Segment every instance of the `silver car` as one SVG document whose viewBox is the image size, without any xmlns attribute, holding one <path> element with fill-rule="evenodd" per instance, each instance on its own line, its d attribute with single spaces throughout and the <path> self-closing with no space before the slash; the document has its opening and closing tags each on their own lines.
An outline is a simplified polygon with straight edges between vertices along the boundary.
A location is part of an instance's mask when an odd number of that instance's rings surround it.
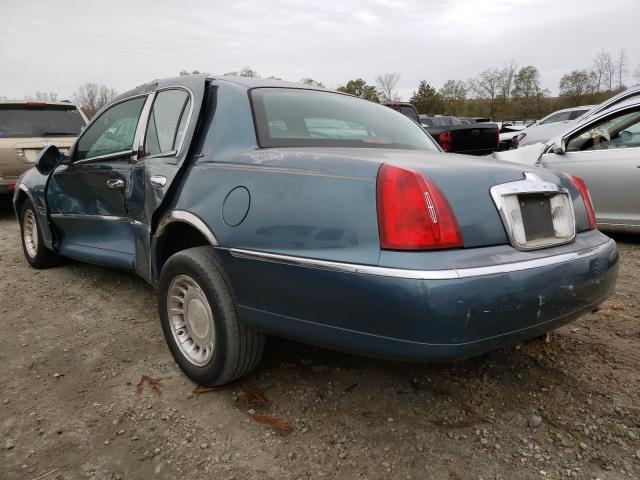
<svg viewBox="0 0 640 480">
<path fill-rule="evenodd" d="M 528 127 L 513 140 L 513 148 L 517 148 L 541 142 L 545 142 L 553 138 L 576 125 L 583 125 L 593 117 L 599 114 L 603 111 L 631 98 L 640 96 L 640 86 L 636 86 L 625 90 L 573 119 L 566 120 L 553 123 L 546 122 Z"/>
<path fill-rule="evenodd" d="M 598 227 L 604 230 L 631 231 L 640 233 L 640 96 L 636 94 L 615 102 L 586 119 L 569 125 L 568 129 L 550 141 L 494 154 L 494 158 L 550 168 L 582 178 L 589 189 L 595 209 L 595 214 Z"/>
</svg>

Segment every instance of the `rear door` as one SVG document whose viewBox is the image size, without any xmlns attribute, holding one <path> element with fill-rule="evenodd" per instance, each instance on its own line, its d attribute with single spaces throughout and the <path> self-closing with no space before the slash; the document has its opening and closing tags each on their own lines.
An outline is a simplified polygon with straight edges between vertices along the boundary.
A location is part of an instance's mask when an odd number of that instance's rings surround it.
<svg viewBox="0 0 640 480">
<path fill-rule="evenodd" d="M 597 119 L 567 135 L 564 139 L 567 151 L 563 154 L 545 154 L 542 159 L 543 165 L 581 177 L 587 184 L 594 204 L 598 224 L 616 226 L 640 226 L 640 107 L 636 106 L 630 108 L 622 109 L 603 118 Z"/>
<path fill-rule="evenodd" d="M 137 161 L 133 169 L 130 189 L 128 189 L 126 203 L 136 239 L 136 271 L 145 278 L 149 277 L 150 271 L 149 250 L 151 233 L 158 221 L 158 215 L 189 156 L 190 148 L 196 129 L 204 100 L 206 84 L 206 75 L 191 75 L 181 78 L 179 84 L 170 80 L 161 82 L 155 92 L 150 109 L 144 115 L 144 134 L 139 148 Z"/>
</svg>

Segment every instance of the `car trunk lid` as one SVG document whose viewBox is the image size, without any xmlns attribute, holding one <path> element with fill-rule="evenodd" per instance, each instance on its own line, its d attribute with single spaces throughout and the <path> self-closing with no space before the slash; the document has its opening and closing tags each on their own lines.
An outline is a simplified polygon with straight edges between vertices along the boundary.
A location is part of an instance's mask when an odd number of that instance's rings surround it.
<svg viewBox="0 0 640 480">
<path fill-rule="evenodd" d="M 292 149 L 268 150 L 269 163 L 277 166 L 321 172 L 346 178 L 366 178 L 376 180 L 381 164 L 389 164 L 417 171 L 430 179 L 443 193 L 452 207 L 461 231 L 465 248 L 471 248 L 511 243 L 495 202 L 490 194 L 493 186 L 526 180 L 524 174 L 533 172 L 542 181 L 563 186 L 571 192 L 578 221 L 578 230 L 586 229 L 586 217 L 582 213 L 585 209 L 579 205 L 580 199 L 569 179 L 552 171 L 494 160 L 490 157 L 479 158 L 461 155 L 422 151 L 373 148 L 361 149 L 316 148 Z M 376 208 L 376 199 L 372 197 L 372 207 Z"/>
</svg>

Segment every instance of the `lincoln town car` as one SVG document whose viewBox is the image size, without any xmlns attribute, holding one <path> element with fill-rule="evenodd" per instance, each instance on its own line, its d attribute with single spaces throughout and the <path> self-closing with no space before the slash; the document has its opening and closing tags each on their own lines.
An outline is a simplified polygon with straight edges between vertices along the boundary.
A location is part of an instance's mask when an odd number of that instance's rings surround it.
<svg viewBox="0 0 640 480">
<path fill-rule="evenodd" d="M 115 98 L 94 117 L 67 153 L 52 145 L 41 150 L 34 167 L 18 180 L 14 197 L 26 260 L 35 268 L 52 267 L 68 258 L 135 272 L 157 290 L 160 322 L 171 353 L 185 374 L 199 385 L 223 385 L 247 374 L 259 363 L 267 333 L 322 346 L 376 357 L 420 361 L 459 360 L 542 335 L 596 309 L 614 290 L 619 259 L 615 243 L 595 228 L 595 217 L 586 184 L 579 178 L 551 170 L 469 156 L 446 154 L 419 125 L 390 108 L 342 93 L 274 80 L 192 75 L 145 84 Z"/>
</svg>

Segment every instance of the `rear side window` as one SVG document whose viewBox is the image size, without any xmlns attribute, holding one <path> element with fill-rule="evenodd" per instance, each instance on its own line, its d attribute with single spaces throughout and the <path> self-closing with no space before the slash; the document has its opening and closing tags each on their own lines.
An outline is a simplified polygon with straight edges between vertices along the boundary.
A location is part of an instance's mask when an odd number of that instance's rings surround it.
<svg viewBox="0 0 640 480">
<path fill-rule="evenodd" d="M 179 148 L 187 126 L 190 107 L 190 97 L 187 91 L 177 89 L 157 92 L 147 126 L 144 145 L 144 155 L 146 156 L 169 153 L 175 153 Z"/>
<path fill-rule="evenodd" d="M 560 112 L 552 115 L 546 119 L 540 122 L 541 125 L 546 124 L 553 123 L 570 120 L 571 118 L 572 113 L 571 111 L 568 111 L 564 112 Z"/>
<path fill-rule="evenodd" d="M 143 96 L 116 104 L 105 111 L 91 124 L 77 142 L 77 155 L 76 160 L 80 160 L 132 150 L 136 130 L 140 114 L 147 97 Z"/>
<path fill-rule="evenodd" d="M 52 136 L 78 136 L 85 122 L 75 106 L 37 105 L 24 104 L 26 105 L 0 105 L 0 138 L 28 138 Z"/>
<path fill-rule="evenodd" d="M 300 89 L 278 88 L 255 88 L 250 93 L 254 112 L 258 142 L 261 147 L 341 147 L 414 149 L 438 151 L 432 140 L 416 123 L 384 106 L 368 101 L 337 93 Z"/>
<path fill-rule="evenodd" d="M 578 118 L 588 111 L 589 110 L 577 110 L 572 112 L 571 119 L 575 119 Z"/>
</svg>

